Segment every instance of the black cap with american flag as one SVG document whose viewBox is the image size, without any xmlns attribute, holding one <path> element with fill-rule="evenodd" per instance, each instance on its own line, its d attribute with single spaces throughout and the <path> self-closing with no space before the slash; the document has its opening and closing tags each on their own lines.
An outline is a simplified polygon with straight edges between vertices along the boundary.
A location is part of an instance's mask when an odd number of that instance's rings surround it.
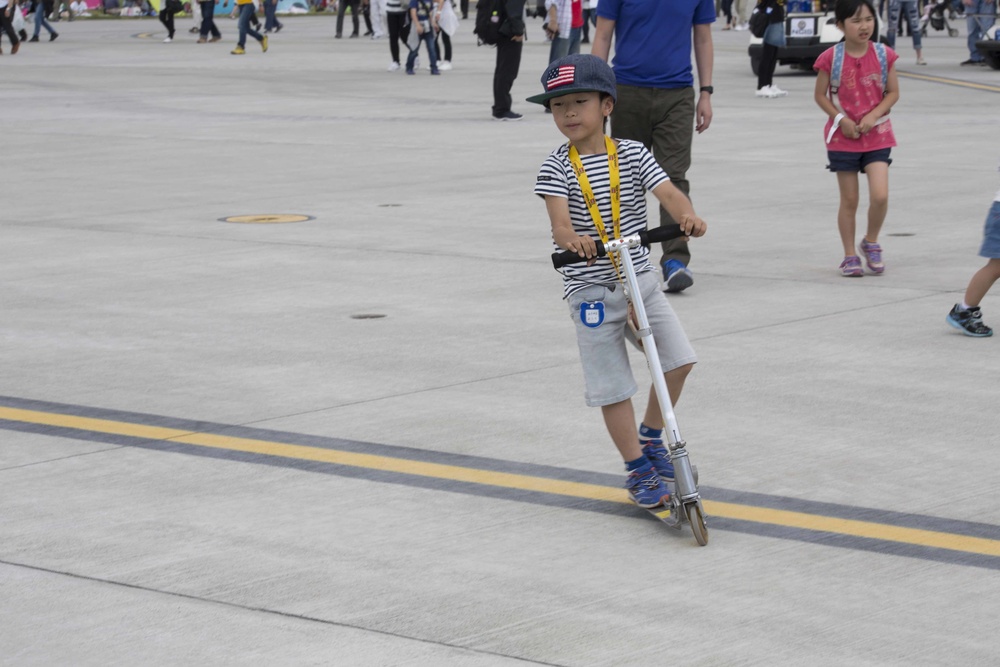
<svg viewBox="0 0 1000 667">
<path fill-rule="evenodd" d="M 606 93 L 616 100 L 616 85 L 614 72 L 606 62 L 596 56 L 588 54 L 572 54 L 551 62 L 540 78 L 545 92 L 528 98 L 527 101 L 544 105 L 552 98 L 578 92 L 597 92 Z"/>
</svg>

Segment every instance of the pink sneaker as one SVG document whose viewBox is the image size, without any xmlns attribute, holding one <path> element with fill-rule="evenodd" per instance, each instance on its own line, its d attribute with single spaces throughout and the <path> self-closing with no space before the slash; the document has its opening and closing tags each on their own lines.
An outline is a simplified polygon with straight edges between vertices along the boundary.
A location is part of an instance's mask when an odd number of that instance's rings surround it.
<svg viewBox="0 0 1000 667">
<path fill-rule="evenodd" d="M 877 243 L 869 243 L 864 237 L 859 244 L 859 250 L 865 258 L 868 269 L 875 274 L 880 274 L 884 272 L 885 268 L 881 257 L 882 251 L 881 246 Z"/>
<path fill-rule="evenodd" d="M 864 273 L 859 256 L 847 256 L 839 267 L 843 276 L 852 277 L 858 277 L 863 276 Z"/>
</svg>

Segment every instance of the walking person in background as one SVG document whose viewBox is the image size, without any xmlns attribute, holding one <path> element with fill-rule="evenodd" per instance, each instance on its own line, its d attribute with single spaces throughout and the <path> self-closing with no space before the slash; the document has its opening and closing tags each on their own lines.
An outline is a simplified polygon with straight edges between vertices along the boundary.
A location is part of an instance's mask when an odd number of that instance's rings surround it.
<svg viewBox="0 0 1000 667">
<path fill-rule="evenodd" d="M 198 43 L 215 42 L 221 40 L 221 34 L 214 21 L 215 0 L 200 0 L 198 4 L 200 8 L 202 17 L 199 35 Z"/>
<path fill-rule="evenodd" d="M 371 4 L 369 0 L 361 0 L 362 12 L 362 17 L 364 20 L 366 27 L 366 31 L 364 36 L 373 38 L 375 33 L 373 27 L 371 19 Z"/>
<path fill-rule="evenodd" d="M 962 65 L 985 65 L 985 59 L 975 46 L 976 42 L 985 38 L 986 31 L 994 25 L 996 13 L 996 0 L 961 0 L 964 4 L 968 30 L 967 44 L 970 55 L 969 59 L 960 63 Z"/>
<path fill-rule="evenodd" d="M 750 0 L 734 0 L 734 4 L 733 29 L 737 31 L 744 31 L 748 29 L 749 14 L 748 9 Z"/>
<path fill-rule="evenodd" d="M 262 0 L 264 6 L 265 18 L 264 33 L 278 32 L 283 28 L 283 24 L 276 18 L 276 9 L 278 0 Z"/>
<path fill-rule="evenodd" d="M 11 55 L 16 54 L 20 47 L 20 40 L 13 26 L 13 11 L 21 11 L 16 8 L 16 3 L 12 0 L 0 0 L 0 28 L 8 37 L 11 42 Z M 0 49 L 1 54 L 3 49 Z"/>
<path fill-rule="evenodd" d="M 916 0 L 890 0 L 888 26 L 886 38 L 886 43 L 895 50 L 896 46 L 896 38 L 901 15 L 906 18 L 916 55 L 916 65 L 927 65 L 922 55 L 921 31 L 919 21 Z"/>
<path fill-rule="evenodd" d="M 188 28 L 190 33 L 199 33 L 202 20 L 201 3 L 195 0 L 192 0 L 189 4 L 192 19 L 194 23 L 192 27 Z"/>
<path fill-rule="evenodd" d="M 373 34 L 371 36 L 372 41 L 380 39 L 384 36 L 386 31 L 385 22 L 386 7 L 385 6 L 385 0 L 370 0 L 370 16 Z"/>
<path fill-rule="evenodd" d="M 726 19 L 725 25 L 723 26 L 722 30 L 726 31 L 730 30 L 734 27 L 733 8 L 733 0 L 721 0 L 721 10 Z"/>
<path fill-rule="evenodd" d="M 785 33 L 785 0 L 759 0 L 754 12 L 762 12 L 767 15 L 769 22 L 763 37 L 762 51 L 758 71 L 758 79 L 756 96 L 763 98 L 773 98 L 786 96 L 788 92 L 773 85 L 773 77 L 777 64 L 778 49 L 786 44 Z"/>
<path fill-rule="evenodd" d="M 54 41 L 59 35 L 49 23 L 46 19 L 46 15 L 51 10 L 52 6 L 51 0 L 36 0 L 35 4 L 34 19 L 34 32 L 29 42 L 38 42 L 41 29 L 43 27 L 49 32 L 49 41 Z"/>
<path fill-rule="evenodd" d="M 859 201 L 859 172 L 867 175 L 869 194 L 867 230 L 857 247 L 873 275 L 881 275 L 885 269 L 878 237 L 888 211 L 890 153 L 896 142 L 888 114 L 899 98 L 898 76 L 894 64 L 898 57 L 891 48 L 870 41 L 879 34 L 872 0 L 837 0 L 835 11 L 836 26 L 844 33 L 844 42 L 821 53 L 814 66 L 818 74 L 813 98 L 828 117 L 824 130 L 830 171 L 836 173 L 840 198 L 837 221 L 845 257 L 839 268 L 844 277 L 859 277 L 864 275 L 861 258 L 855 254 L 856 217 Z M 836 91 L 830 86 L 834 79 L 839 79 Z"/>
<path fill-rule="evenodd" d="M 581 44 L 590 44 L 589 30 L 592 23 L 596 23 L 596 12 L 595 8 L 597 3 L 593 0 L 583 0 L 581 8 L 582 12 L 583 25 L 581 27 Z"/>
<path fill-rule="evenodd" d="M 256 8 L 254 0 L 236 0 L 239 14 L 239 41 L 237 47 L 230 53 L 234 55 L 241 55 L 245 54 L 245 48 L 246 38 L 248 34 L 259 42 L 264 53 L 268 50 L 268 36 L 262 35 L 254 29 L 250 27 L 251 17 L 255 17 Z"/>
<path fill-rule="evenodd" d="M 437 24 L 436 14 L 433 7 L 429 4 L 431 0 L 410 0 L 410 6 L 409 10 L 411 22 L 411 47 L 406 66 L 406 74 L 411 75 L 416 74 L 414 69 L 421 42 L 425 43 L 428 53 L 431 75 L 440 75 L 435 47 L 435 35 L 439 28 Z"/>
<path fill-rule="evenodd" d="M 570 37 L 572 18 L 571 0 L 544 0 L 547 13 L 547 19 L 544 27 L 547 37 L 551 40 L 549 58 L 550 63 L 568 55 L 570 46 Z"/>
<path fill-rule="evenodd" d="M 176 12 L 180 11 L 180 0 L 162 0 L 161 8 L 158 13 L 158 20 L 168 29 L 168 36 L 164 39 L 164 43 L 172 43 L 175 32 L 175 26 L 174 17 Z"/>
<path fill-rule="evenodd" d="M 524 0 L 506 0 L 496 48 L 497 50 L 493 81 L 493 98 L 492 115 L 495 120 L 504 121 L 516 121 L 521 119 L 522 115 L 512 111 L 511 89 L 519 71 L 525 32 L 524 15 Z"/>
<path fill-rule="evenodd" d="M 686 175 L 691 163 L 693 132 L 706 132 L 712 121 L 712 81 L 714 56 L 711 27 L 717 16 L 713 0 L 689 0 L 685 2 L 667 2 L 663 0 L 600 0 L 592 52 L 607 62 L 614 37 L 615 55 L 612 65 L 617 78 L 618 101 L 611 116 L 613 137 L 640 141 L 650 151 L 675 186 L 689 196 L 689 184 Z M 662 245 L 663 255 L 660 261 L 666 292 L 679 292 L 693 285 L 693 276 L 688 266 L 691 257 L 686 240 L 679 238 Z M 691 59 L 693 52 L 701 88 L 696 103 Z M 662 205 L 660 211 L 660 226 L 677 224 Z"/>
<path fill-rule="evenodd" d="M 386 0 L 386 20 L 391 58 L 392 59 L 388 67 L 388 71 L 396 71 L 400 69 L 400 53 L 399 44 L 407 45 L 410 26 L 409 21 L 408 7 L 403 6 L 402 0 Z"/>
<path fill-rule="evenodd" d="M 342 38 L 344 18 L 345 12 L 350 6 L 353 30 L 349 38 L 357 38 L 359 35 L 360 24 L 359 15 L 360 10 L 359 6 L 360 4 L 359 0 L 339 0 L 337 18 L 335 38 Z"/>
<path fill-rule="evenodd" d="M 444 46 L 443 57 L 439 62 L 439 70 L 447 71 L 452 69 L 452 59 L 453 55 L 451 38 L 458 29 L 458 19 L 451 0 L 437 0 L 435 9 L 439 28 L 439 32 L 435 37 L 435 49 L 437 54 L 442 55 L 442 51 L 438 47 L 437 36 L 439 36 Z"/>
<path fill-rule="evenodd" d="M 963 302 L 955 304 L 945 320 L 954 327 L 962 330 L 966 335 L 974 337 L 991 337 L 994 331 L 982 322 L 981 302 L 995 282 L 1000 278 L 1000 191 L 998 191 L 987 216 L 984 231 L 984 238 L 979 254 L 987 259 L 987 264 L 974 274 L 967 287 Z"/>
</svg>

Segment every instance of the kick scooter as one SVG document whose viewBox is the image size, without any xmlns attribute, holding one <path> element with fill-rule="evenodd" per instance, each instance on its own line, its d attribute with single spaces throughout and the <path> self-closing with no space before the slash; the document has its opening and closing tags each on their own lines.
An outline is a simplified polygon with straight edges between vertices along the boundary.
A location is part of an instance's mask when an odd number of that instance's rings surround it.
<svg viewBox="0 0 1000 667">
<path fill-rule="evenodd" d="M 606 244 L 596 241 L 597 256 L 613 255 L 617 257 L 619 266 L 624 269 L 624 293 L 635 314 L 636 324 L 636 336 L 645 355 L 652 378 L 652 382 L 665 424 L 665 438 L 669 455 L 675 471 L 675 478 L 668 508 L 658 507 L 647 510 L 669 527 L 680 531 L 684 523 L 689 523 L 696 541 L 701 546 L 708 544 L 708 534 L 703 507 L 697 484 L 697 469 L 691 462 L 679 430 L 652 332 L 647 317 L 629 249 L 683 236 L 679 226 L 656 228 L 620 239 L 609 240 Z M 586 260 L 573 251 L 553 252 L 552 259 L 555 269 Z"/>
</svg>

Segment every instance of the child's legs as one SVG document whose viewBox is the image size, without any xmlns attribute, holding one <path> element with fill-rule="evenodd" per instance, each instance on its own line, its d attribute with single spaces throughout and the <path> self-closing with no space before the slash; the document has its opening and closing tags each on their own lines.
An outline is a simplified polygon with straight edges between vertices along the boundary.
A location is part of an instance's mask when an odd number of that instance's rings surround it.
<svg viewBox="0 0 1000 667">
<path fill-rule="evenodd" d="M 431 68 L 433 70 L 437 68 L 437 56 L 434 41 L 434 35 L 432 30 L 427 30 L 422 37 L 422 39 L 426 45 Z"/>
<path fill-rule="evenodd" d="M 638 440 L 638 432 L 631 398 L 620 402 L 604 406 L 601 408 L 607 430 L 620 454 L 625 462 L 633 461 L 644 455 Z"/>
<path fill-rule="evenodd" d="M 858 172 L 838 171 L 837 176 L 840 195 L 840 203 L 838 213 L 838 228 L 844 249 L 844 256 L 851 256 L 855 254 L 854 247 L 856 228 L 856 215 L 859 198 Z"/>
<path fill-rule="evenodd" d="M 695 364 L 688 364 L 664 373 L 668 391 L 672 406 L 677 404 L 687 376 Z M 658 399 L 651 384 L 650 393 L 643 422 L 647 426 L 653 429 L 662 429 L 664 425 L 663 413 L 660 407 Z"/>
<path fill-rule="evenodd" d="M 965 302 L 970 306 L 978 306 L 987 292 L 1000 276 L 1000 201 L 993 201 L 984 226 L 984 238 L 980 251 L 980 255 L 989 258 L 988 263 L 974 275 L 968 286 L 965 297 Z"/>
<path fill-rule="evenodd" d="M 888 206 L 888 172 L 889 164 L 885 162 L 873 162 L 865 165 L 865 172 L 868 180 L 869 192 L 868 224 L 866 238 L 871 243 L 877 242 L 879 233 L 886 217 Z"/>
<path fill-rule="evenodd" d="M 659 279 L 656 272 L 642 272 L 637 276 L 647 317 L 655 344 L 660 365 L 664 372 L 669 397 L 672 405 L 676 405 L 686 378 L 697 359 L 696 355 L 676 314 L 660 289 Z M 662 428 L 664 421 L 655 391 L 651 388 L 643 423 L 652 428 Z M 628 339 L 635 340 L 629 329 Z"/>
<path fill-rule="evenodd" d="M 966 291 L 964 299 L 966 304 L 972 307 L 978 306 L 994 283 L 1000 278 L 1000 259 L 995 258 L 991 258 L 986 265 L 979 270 L 971 279 Z"/>
<path fill-rule="evenodd" d="M 416 58 L 418 57 L 419 47 L 419 42 L 416 48 L 410 50 L 407 56 L 406 65 L 406 71 L 412 71 L 415 65 Z"/>
</svg>

